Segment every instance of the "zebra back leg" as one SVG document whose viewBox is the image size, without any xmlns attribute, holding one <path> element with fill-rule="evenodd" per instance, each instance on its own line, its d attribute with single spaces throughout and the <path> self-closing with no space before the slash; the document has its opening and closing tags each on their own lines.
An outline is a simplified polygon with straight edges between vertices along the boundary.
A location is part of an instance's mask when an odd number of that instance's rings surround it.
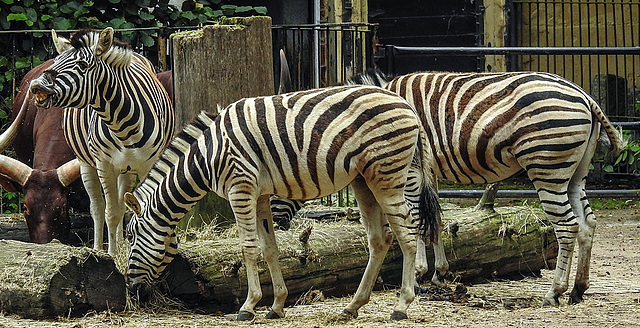
<svg viewBox="0 0 640 328">
<path fill-rule="evenodd" d="M 273 287 L 274 299 L 270 312 L 265 316 L 270 319 L 283 318 L 285 314 L 283 309 L 288 293 L 278 260 L 279 252 L 276 241 L 274 228 L 270 206 L 269 196 L 264 195 L 258 198 L 257 211 L 257 227 L 259 240 L 263 255 L 269 267 Z"/>
<path fill-rule="evenodd" d="M 369 184 L 376 199 L 384 215 L 384 219 L 390 226 L 396 236 L 399 245 L 403 254 L 403 261 L 402 282 L 398 300 L 390 319 L 397 320 L 408 318 L 406 312 L 408 307 L 415 297 L 415 289 L 416 282 L 415 278 L 416 244 L 416 240 L 418 237 L 418 218 L 414 218 L 411 214 L 404 198 L 404 185 L 395 187 L 391 187 L 393 184 L 386 185 L 382 184 L 373 185 Z"/>
<path fill-rule="evenodd" d="M 234 186 L 229 189 L 228 198 L 236 220 L 243 260 L 245 266 L 247 277 L 247 298 L 239 310 L 237 318 L 238 321 L 244 321 L 253 320 L 255 316 L 254 308 L 262 297 L 262 292 L 260 284 L 257 262 L 260 251 L 257 230 L 257 198 L 253 190 L 247 190 L 246 186 Z"/>
<path fill-rule="evenodd" d="M 591 255 L 593 241 L 596 225 L 596 218 L 589 204 L 585 191 L 586 180 L 589 170 L 590 163 L 596 148 L 596 138 L 592 137 L 584 156 L 581 161 L 569 184 L 569 198 L 572 208 L 578 219 L 579 228 L 578 237 L 578 260 L 574 285 L 569 298 L 569 303 L 578 303 L 582 301 L 584 293 L 589 287 L 589 275 Z M 595 129 L 595 136 L 597 136 L 598 129 Z"/>
<path fill-rule="evenodd" d="M 88 194 L 90 201 L 90 212 L 94 225 L 94 244 L 93 248 L 96 250 L 104 250 L 104 235 L 105 213 L 105 201 L 102 195 L 102 188 L 96 170 L 90 166 L 82 162 L 81 167 L 81 175 L 84 186 Z"/>
<path fill-rule="evenodd" d="M 358 309 L 369 301 L 371 293 L 385 257 L 393 239 L 392 233 L 387 222 L 384 217 L 382 210 L 375 197 L 367 185 L 362 177 L 358 177 L 351 183 L 357 202 L 368 239 L 369 259 L 364 273 L 357 290 L 352 300 L 343 311 L 355 319 L 358 315 Z"/>
</svg>

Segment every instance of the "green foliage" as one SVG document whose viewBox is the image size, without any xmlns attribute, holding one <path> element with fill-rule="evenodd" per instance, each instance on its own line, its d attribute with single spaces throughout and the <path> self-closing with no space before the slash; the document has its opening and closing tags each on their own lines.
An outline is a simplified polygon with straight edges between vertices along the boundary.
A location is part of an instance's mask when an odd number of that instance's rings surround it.
<svg viewBox="0 0 640 328">
<path fill-rule="evenodd" d="M 263 7 L 237 6 L 233 4 L 234 0 L 185 0 L 180 9 L 169 4 L 169 0 L 115 0 L 101 1 L 79 0 L 0 0 L 0 127 L 8 125 L 14 96 L 22 77 L 33 67 L 56 55 L 49 30 L 53 29 L 64 32 L 81 29 L 100 29 L 110 26 L 119 32 L 116 36 L 120 41 L 128 43 L 137 51 L 145 54 L 153 62 L 157 62 L 156 58 L 158 51 L 156 41 L 160 34 L 174 32 L 163 28 L 195 27 L 218 19 L 223 16 L 239 16 L 266 15 L 267 9 Z"/>
<path fill-rule="evenodd" d="M 614 166 L 621 165 L 628 165 L 631 171 L 640 169 L 640 141 L 636 140 L 630 140 L 618 156 L 613 164 L 604 165 L 603 170 L 605 172 L 610 173 L 614 171 Z"/>
</svg>

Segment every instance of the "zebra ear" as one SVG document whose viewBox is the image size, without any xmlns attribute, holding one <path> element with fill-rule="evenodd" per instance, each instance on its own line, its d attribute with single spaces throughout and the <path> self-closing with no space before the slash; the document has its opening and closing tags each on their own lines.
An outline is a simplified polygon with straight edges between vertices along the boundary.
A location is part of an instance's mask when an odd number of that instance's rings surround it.
<svg viewBox="0 0 640 328">
<path fill-rule="evenodd" d="M 284 49 L 280 49 L 280 81 L 279 85 L 278 94 L 286 93 L 293 91 L 292 81 L 289 68 Z"/>
<path fill-rule="evenodd" d="M 52 38 L 56 49 L 59 54 L 65 51 L 71 47 L 70 41 L 68 39 L 61 37 L 58 36 L 56 32 L 52 28 L 51 32 L 52 34 Z"/>
<path fill-rule="evenodd" d="M 136 197 L 132 194 L 132 193 L 128 192 L 124 194 L 124 201 L 126 206 L 138 216 L 140 216 L 142 212 L 142 209 L 140 204 Z"/>
<path fill-rule="evenodd" d="M 109 27 L 108 27 L 101 31 L 99 36 L 98 41 L 95 46 L 94 52 L 96 56 L 100 56 L 106 52 L 111 46 L 113 42 L 114 32 L 113 28 Z"/>
</svg>

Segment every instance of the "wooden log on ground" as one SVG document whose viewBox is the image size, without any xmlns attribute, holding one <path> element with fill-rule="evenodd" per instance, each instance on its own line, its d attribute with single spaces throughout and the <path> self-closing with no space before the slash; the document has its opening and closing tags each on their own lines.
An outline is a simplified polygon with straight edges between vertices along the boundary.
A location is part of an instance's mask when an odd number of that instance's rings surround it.
<svg viewBox="0 0 640 328">
<path fill-rule="evenodd" d="M 16 314 L 26 318 L 38 319 L 59 316 L 82 316 L 90 310 L 101 311 L 123 311 L 126 304 L 126 290 L 124 277 L 117 269 L 113 260 L 104 253 L 99 253 L 85 247 L 73 247 L 54 242 L 47 244 L 34 244 L 11 240 L 0 240 L 0 312 Z"/>
<path fill-rule="evenodd" d="M 495 213 L 445 206 L 444 221 L 448 228 L 443 241 L 453 275 L 462 282 L 476 281 L 494 277 L 539 274 L 540 269 L 548 267 L 558 253 L 554 235 L 543 212 L 529 207 L 497 207 Z M 325 296 L 340 296 L 355 292 L 367 262 L 368 256 L 366 236 L 361 224 L 347 221 L 335 222 L 322 222 L 302 219 L 297 228 L 276 232 L 280 254 L 280 261 L 289 292 L 288 304 L 294 303 L 299 296 L 312 289 L 321 290 Z M 227 312 L 236 311 L 246 296 L 246 278 L 236 237 L 227 237 L 214 240 L 182 241 L 179 247 L 179 257 L 167 268 L 168 272 L 163 285 L 169 294 L 203 310 Z M 395 242 L 387 255 L 380 277 L 384 285 L 399 286 L 401 276 L 402 254 Z M 263 305 L 269 305 L 272 300 L 271 284 L 266 263 L 261 263 L 261 281 L 263 285 Z M 434 263 L 431 256 L 428 263 Z"/>
</svg>

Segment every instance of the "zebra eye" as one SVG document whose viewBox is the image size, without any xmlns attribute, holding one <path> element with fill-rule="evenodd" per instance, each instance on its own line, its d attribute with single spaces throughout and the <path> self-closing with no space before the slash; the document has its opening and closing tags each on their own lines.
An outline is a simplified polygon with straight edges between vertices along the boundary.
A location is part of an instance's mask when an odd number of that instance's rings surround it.
<svg viewBox="0 0 640 328">
<path fill-rule="evenodd" d="M 89 66 L 89 65 L 86 61 L 82 60 L 78 60 L 76 63 L 78 67 L 82 70 L 86 70 Z"/>
</svg>

